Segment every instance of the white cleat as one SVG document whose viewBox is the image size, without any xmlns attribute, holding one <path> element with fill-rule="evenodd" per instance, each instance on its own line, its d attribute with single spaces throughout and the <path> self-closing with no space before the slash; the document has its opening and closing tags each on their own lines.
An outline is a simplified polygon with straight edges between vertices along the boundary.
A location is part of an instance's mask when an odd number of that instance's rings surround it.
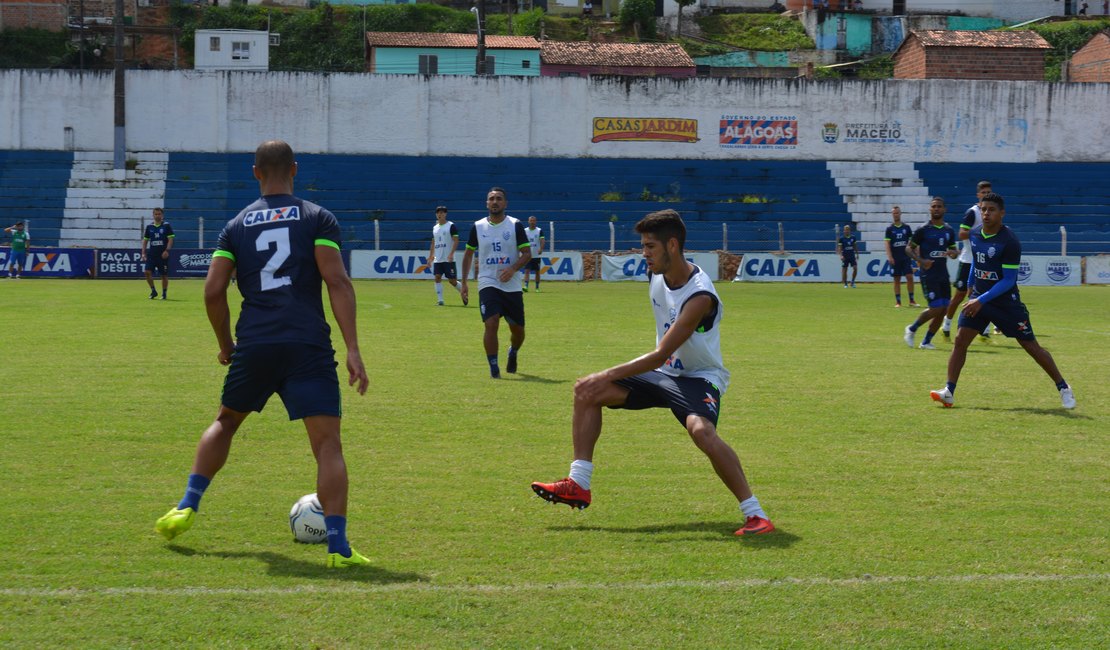
<svg viewBox="0 0 1110 650">
<path fill-rule="evenodd" d="M 930 342 L 931 343 L 924 343 L 920 344 L 919 348 L 923 350 L 935 350 L 937 349 L 935 345 Z"/>
<path fill-rule="evenodd" d="M 946 408 L 951 408 L 954 402 L 954 397 L 947 387 L 940 389 L 931 391 L 930 395 L 933 400 L 939 402 Z"/>
<path fill-rule="evenodd" d="M 1074 409 L 1077 404 L 1073 391 L 1069 385 L 1060 391 L 1061 400 L 1063 408 L 1068 409 Z"/>
<path fill-rule="evenodd" d="M 915 331 L 911 330 L 911 326 L 906 326 L 904 333 L 904 340 L 907 346 L 912 349 L 914 346 L 914 339 Z"/>
</svg>

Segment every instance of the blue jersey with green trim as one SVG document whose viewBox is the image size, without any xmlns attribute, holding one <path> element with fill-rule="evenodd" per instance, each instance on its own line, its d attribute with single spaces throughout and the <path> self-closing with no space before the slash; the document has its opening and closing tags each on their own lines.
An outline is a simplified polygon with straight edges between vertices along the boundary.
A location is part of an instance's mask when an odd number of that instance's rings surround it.
<svg viewBox="0 0 1110 650">
<path fill-rule="evenodd" d="M 268 195 L 255 201 L 227 223 L 220 236 L 214 255 L 227 257 L 235 261 L 238 288 L 243 298 L 240 316 L 236 326 L 237 346 L 262 343 L 296 342 L 331 348 L 330 329 L 324 314 L 321 291 L 322 278 L 314 256 L 317 245 L 340 247 L 340 230 L 336 217 L 325 208 L 291 195 Z"/>
<path fill-rule="evenodd" d="M 921 277 L 940 278 L 948 279 L 949 275 L 947 263 L 949 249 L 955 248 L 957 237 L 953 228 L 945 223 L 939 226 L 928 223 L 915 231 L 911 239 L 912 243 L 919 248 L 918 255 L 923 258 L 932 260 L 934 264 L 928 269 L 921 268 L 920 273 Z"/>
<path fill-rule="evenodd" d="M 1003 225 L 999 231 L 993 235 L 985 235 L 982 231 L 982 226 L 971 229 L 968 241 L 971 247 L 973 260 L 972 279 L 972 298 L 987 293 L 1002 278 L 1004 269 L 1018 269 L 1020 265 L 1021 251 L 1020 242 L 1008 226 Z M 1019 294 L 1017 284 L 1011 291 L 1014 300 L 1018 299 Z"/>
<path fill-rule="evenodd" d="M 159 254 L 165 250 L 169 239 L 175 236 L 171 225 L 164 221 L 160 226 L 153 223 L 147 224 L 144 233 L 144 239 L 148 241 L 148 247 L 152 253 L 156 252 Z"/>
<path fill-rule="evenodd" d="M 906 247 L 913 233 L 911 227 L 903 223 L 899 226 L 891 225 L 886 228 L 885 235 L 885 240 L 890 242 L 891 254 L 893 258 L 896 262 L 907 259 Z"/>
</svg>

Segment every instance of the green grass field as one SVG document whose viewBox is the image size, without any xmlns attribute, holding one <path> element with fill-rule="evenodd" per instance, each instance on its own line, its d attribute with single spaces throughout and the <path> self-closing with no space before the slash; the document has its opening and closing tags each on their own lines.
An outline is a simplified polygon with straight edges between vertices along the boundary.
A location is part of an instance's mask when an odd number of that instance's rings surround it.
<svg viewBox="0 0 1110 650">
<path fill-rule="evenodd" d="M 175 281 L 168 302 L 148 301 L 142 281 L 24 281 L 0 283 L 5 342 L 0 505 L 0 647 L 510 647 L 1105 648 L 1110 610 L 1110 380 L 1110 289 L 1095 287 L 1023 289 L 1035 329 L 1076 391 L 1079 408 L 1064 412 L 1052 383 L 1012 340 L 972 348 L 953 409 L 940 409 L 927 394 L 944 382 L 948 344 L 933 352 L 907 349 L 900 336 L 914 312 L 892 309 L 889 286 L 875 286 L 723 284 L 725 354 L 734 378 L 722 404 L 721 433 L 740 453 L 752 485 L 780 532 L 748 540 L 732 536 L 741 521 L 735 502 L 668 412 L 606 412 L 588 511 L 551 506 L 531 495 L 530 481 L 563 478 L 570 460 L 571 391 L 575 378 L 640 354 L 655 343 L 644 284 L 550 283 L 527 297 L 528 335 L 517 376 L 488 380 L 476 307 L 461 308 L 453 291 L 438 309 L 430 282 L 357 282 L 361 343 L 372 381 L 366 397 L 345 391 L 344 445 L 351 478 L 350 536 L 355 547 L 376 561 L 372 570 L 328 572 L 323 547 L 293 544 L 287 525 L 288 508 L 314 488 L 314 466 L 301 423 L 290 423 L 276 398 L 241 429 L 227 466 L 211 485 L 193 530 L 168 545 L 152 532 L 153 521 L 180 498 L 197 439 L 215 413 L 223 374 L 201 300 L 201 281 Z"/>
</svg>

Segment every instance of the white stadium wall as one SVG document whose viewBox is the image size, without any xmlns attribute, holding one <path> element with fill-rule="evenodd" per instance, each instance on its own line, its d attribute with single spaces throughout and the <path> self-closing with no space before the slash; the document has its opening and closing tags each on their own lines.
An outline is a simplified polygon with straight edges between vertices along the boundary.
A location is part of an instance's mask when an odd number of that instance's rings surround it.
<svg viewBox="0 0 1110 650">
<path fill-rule="evenodd" d="M 1110 85 L 940 80 L 850 81 L 671 79 L 485 78 L 454 76 L 168 71 L 128 71 L 126 80 L 127 148 L 133 151 L 249 152 L 263 139 L 281 137 L 303 152 L 343 154 L 574 157 L 962 162 L 1110 161 L 1106 124 L 1110 124 Z M 111 73 L 0 70 L 0 149 L 112 150 L 113 88 Z"/>
</svg>

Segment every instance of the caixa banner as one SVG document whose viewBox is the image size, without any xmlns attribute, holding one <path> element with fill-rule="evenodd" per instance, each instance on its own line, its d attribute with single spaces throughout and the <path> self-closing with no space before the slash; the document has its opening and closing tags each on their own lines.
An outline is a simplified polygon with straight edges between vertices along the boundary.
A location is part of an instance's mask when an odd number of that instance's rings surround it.
<svg viewBox="0 0 1110 650">
<path fill-rule="evenodd" d="M 745 253 L 735 279 L 737 281 L 790 282 L 840 282 L 843 263 L 836 253 L 789 254 Z M 884 282 L 893 278 L 893 270 L 885 255 L 863 253 L 857 257 L 857 282 Z M 947 260 L 950 275 L 956 272 L 957 264 L 954 260 Z M 848 267 L 847 280 L 852 280 L 852 268 Z"/>
<path fill-rule="evenodd" d="M 602 256 L 602 279 L 606 281 L 616 281 L 631 280 L 646 281 L 648 271 L 646 262 L 641 254 L 630 254 L 632 255 L 608 256 Z M 708 274 L 713 282 L 718 280 L 719 256 L 714 253 L 686 253 L 686 259 L 700 268 Z"/>
<path fill-rule="evenodd" d="M 350 271 L 352 278 L 375 279 L 430 279 L 434 277 L 426 255 L 411 251 L 351 251 Z M 543 280 L 582 280 L 582 258 L 580 252 L 561 252 L 541 256 L 541 266 L 540 270 Z M 455 255 L 456 273 L 461 279 L 463 252 L 457 251 Z"/>
<path fill-rule="evenodd" d="M 95 253 L 94 249 L 51 248 L 34 247 L 27 251 L 22 274 L 26 277 L 91 277 L 93 269 Z M 4 247 L 0 252 L 0 267 L 6 275 L 9 270 L 10 249 Z"/>
</svg>

